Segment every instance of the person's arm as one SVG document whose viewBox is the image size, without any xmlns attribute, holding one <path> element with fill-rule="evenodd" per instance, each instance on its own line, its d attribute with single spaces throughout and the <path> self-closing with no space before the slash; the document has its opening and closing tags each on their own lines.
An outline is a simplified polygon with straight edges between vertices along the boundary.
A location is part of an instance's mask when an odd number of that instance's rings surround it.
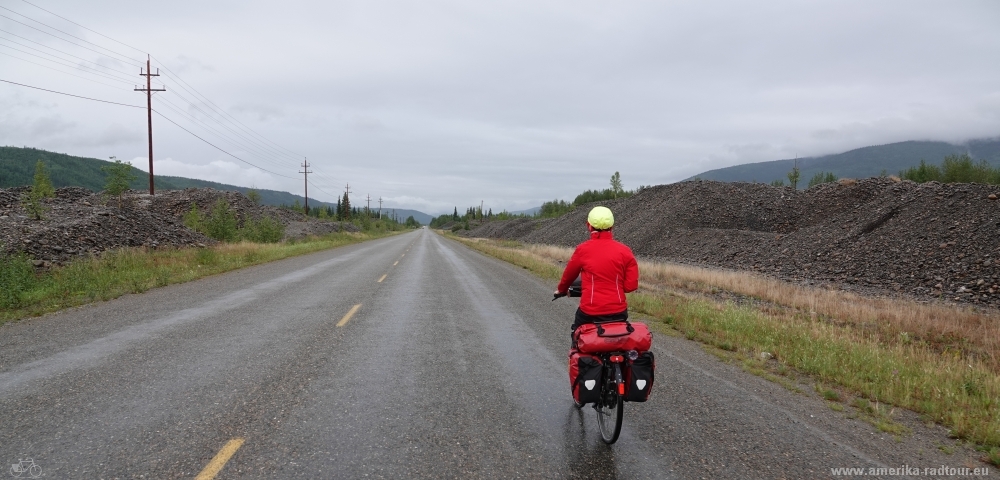
<svg viewBox="0 0 1000 480">
<path fill-rule="evenodd" d="M 565 294 L 572 283 L 579 276 L 582 269 L 582 261 L 579 246 L 574 252 L 567 264 L 555 293 L 560 294 Z"/>
<path fill-rule="evenodd" d="M 626 293 L 632 292 L 638 289 L 639 273 L 636 259 L 629 249 L 627 252 L 627 257 L 625 267 L 625 276 L 624 289 Z"/>
</svg>

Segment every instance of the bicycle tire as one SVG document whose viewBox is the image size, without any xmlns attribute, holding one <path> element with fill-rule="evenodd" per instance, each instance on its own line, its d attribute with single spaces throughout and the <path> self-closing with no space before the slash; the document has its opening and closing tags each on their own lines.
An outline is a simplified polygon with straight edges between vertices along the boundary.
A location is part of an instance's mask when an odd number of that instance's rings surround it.
<svg viewBox="0 0 1000 480">
<path fill-rule="evenodd" d="M 607 377 L 614 377 L 607 375 L 603 384 L 600 401 L 595 406 L 598 417 L 598 422 L 599 428 L 603 442 L 610 445 L 616 442 L 620 434 L 623 421 L 623 409 L 624 403 L 622 398 L 615 389 L 616 385 L 612 379 Z"/>
</svg>

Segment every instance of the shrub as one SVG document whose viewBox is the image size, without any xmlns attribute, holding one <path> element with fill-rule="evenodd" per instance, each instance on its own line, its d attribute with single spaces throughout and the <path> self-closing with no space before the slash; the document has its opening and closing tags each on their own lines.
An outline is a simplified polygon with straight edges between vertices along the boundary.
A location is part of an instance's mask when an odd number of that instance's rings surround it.
<svg viewBox="0 0 1000 480">
<path fill-rule="evenodd" d="M 133 168 L 130 162 L 123 162 L 112 156 L 113 164 L 101 167 L 101 170 L 107 174 L 105 186 L 105 195 L 112 196 L 118 198 L 118 208 L 122 208 L 122 199 L 124 194 L 128 189 L 131 182 L 137 178 L 133 171 Z"/>
<path fill-rule="evenodd" d="M 259 205 L 261 201 L 261 195 L 256 189 L 252 188 L 247 191 L 246 197 L 255 205 Z"/>
<path fill-rule="evenodd" d="M 273 218 L 265 216 L 257 220 L 252 220 L 248 219 L 244 224 L 243 228 L 239 229 L 239 237 L 244 240 L 259 243 L 275 243 L 279 242 L 283 239 L 285 232 L 285 226 Z"/>
<path fill-rule="evenodd" d="M 784 180 L 780 179 L 777 179 L 771 182 L 771 186 L 778 187 L 783 187 L 784 185 Z"/>
<path fill-rule="evenodd" d="M 24 254 L 11 255 L 0 251 L 0 308 L 17 308 L 21 304 L 22 294 L 32 288 L 36 281 L 33 268 L 28 257 Z"/>
<path fill-rule="evenodd" d="M 190 210 L 184 215 L 183 220 L 184 225 L 191 229 L 201 232 L 203 228 L 204 217 L 203 216 L 198 208 L 196 203 L 192 203 Z"/>
<path fill-rule="evenodd" d="M 23 208 L 37 220 L 42 220 L 45 213 L 48 209 L 44 204 L 44 199 L 54 197 L 54 188 L 47 169 L 43 161 L 39 160 L 36 164 L 34 179 L 32 188 L 22 196 L 21 200 Z"/>
<path fill-rule="evenodd" d="M 203 221 L 204 229 L 204 233 L 215 240 L 224 241 L 232 241 L 236 239 L 237 233 L 237 223 L 235 215 L 230 208 L 227 202 L 223 199 L 219 199 L 214 206 L 209 216 Z"/>
</svg>

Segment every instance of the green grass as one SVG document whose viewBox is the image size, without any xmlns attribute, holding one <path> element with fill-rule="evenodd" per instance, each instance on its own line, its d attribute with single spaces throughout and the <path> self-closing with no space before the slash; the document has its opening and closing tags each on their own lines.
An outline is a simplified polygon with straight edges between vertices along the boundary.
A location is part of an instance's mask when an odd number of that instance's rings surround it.
<svg viewBox="0 0 1000 480">
<path fill-rule="evenodd" d="M 936 351 L 923 344 L 885 341 L 848 323 L 838 324 L 795 313 L 768 312 L 658 291 L 642 291 L 628 295 L 630 310 L 658 319 L 690 339 L 710 345 L 727 354 L 737 353 L 747 360 L 740 363 L 746 370 L 787 386 L 767 363 L 775 362 L 782 366 L 857 397 L 854 404 L 859 416 L 881 430 L 897 436 L 907 433 L 908 429 L 892 420 L 892 406 L 907 408 L 950 428 L 954 436 L 981 445 L 989 461 L 1000 466 L 1000 378 L 988 365 L 956 355 Z M 458 239 L 471 247 L 529 270 L 546 279 L 558 279 L 561 267 L 530 256 L 514 247 L 502 247 L 489 242 Z M 829 401 L 841 396 L 831 389 L 821 394 Z M 770 352 L 774 361 L 763 362 L 760 352 Z"/>
<path fill-rule="evenodd" d="M 107 252 L 99 257 L 78 260 L 64 267 L 56 268 L 41 274 L 35 274 L 27 257 L 5 255 L 0 257 L 0 323 L 99 301 L 109 300 L 130 293 L 141 293 L 153 288 L 184 282 L 253 265 L 356 243 L 393 234 L 389 232 L 348 233 L 343 232 L 282 243 L 254 243 L 246 242 L 223 244 L 205 248 L 170 249 L 153 251 L 140 248 L 123 249 Z"/>
</svg>

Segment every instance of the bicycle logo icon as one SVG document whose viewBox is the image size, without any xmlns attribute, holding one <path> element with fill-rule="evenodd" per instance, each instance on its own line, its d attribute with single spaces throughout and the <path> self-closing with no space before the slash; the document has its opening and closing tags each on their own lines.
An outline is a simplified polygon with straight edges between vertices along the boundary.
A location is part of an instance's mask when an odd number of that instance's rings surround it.
<svg viewBox="0 0 1000 480">
<path fill-rule="evenodd" d="M 27 459 L 19 459 L 19 462 L 11 465 L 10 472 L 14 477 L 21 477 L 25 472 L 32 478 L 38 478 L 41 474 L 41 467 L 35 463 L 31 457 Z"/>
</svg>

